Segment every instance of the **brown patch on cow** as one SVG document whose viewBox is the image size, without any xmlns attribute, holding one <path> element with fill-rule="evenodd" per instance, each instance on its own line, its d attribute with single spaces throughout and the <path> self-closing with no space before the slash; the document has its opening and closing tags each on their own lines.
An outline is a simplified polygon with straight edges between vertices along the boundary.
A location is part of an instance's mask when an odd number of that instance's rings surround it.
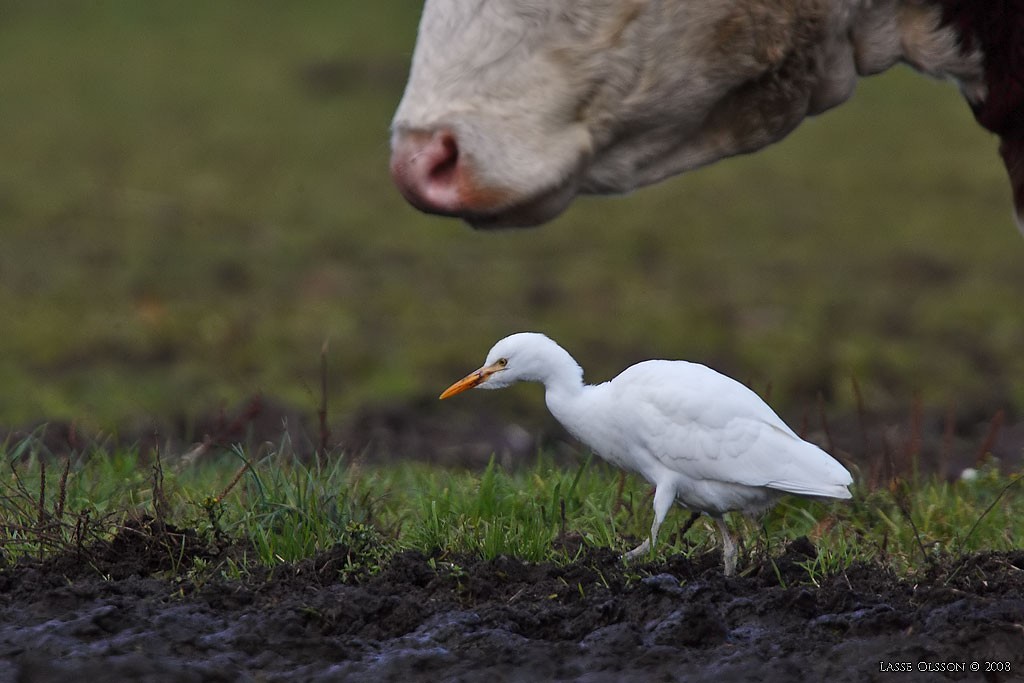
<svg viewBox="0 0 1024 683">
<path fill-rule="evenodd" d="M 735 60 L 737 55 L 749 55 L 762 67 L 773 67 L 781 64 L 792 52 L 809 52 L 812 47 L 821 42 L 827 9 L 821 0 L 762 0 L 755 2 L 747 2 L 737 7 L 714 25 L 712 35 L 712 48 L 718 53 Z"/>
<path fill-rule="evenodd" d="M 705 131 L 721 143 L 723 154 L 731 155 L 758 149 L 782 137 L 796 127 L 807 114 L 811 93 L 815 82 L 811 65 L 805 54 L 793 53 L 777 68 L 766 72 L 759 78 L 746 82 L 720 101 L 705 120 Z"/>
<path fill-rule="evenodd" d="M 706 118 L 703 133 L 719 141 L 720 151 L 725 156 L 751 151 L 779 139 L 796 127 L 807 114 L 812 92 L 818 81 L 814 47 L 822 42 L 827 11 L 821 1 L 778 0 L 748 3 L 742 9 L 738 8 L 714 27 L 714 49 L 734 60 L 736 54 L 750 54 L 755 61 L 749 78 L 741 83 L 719 102 Z"/>
<path fill-rule="evenodd" d="M 509 189 L 485 185 L 478 182 L 476 174 L 469 166 L 463 163 L 459 165 L 459 171 L 456 178 L 457 186 L 457 192 L 463 212 L 482 214 L 491 214 L 514 203 L 516 196 Z"/>
</svg>

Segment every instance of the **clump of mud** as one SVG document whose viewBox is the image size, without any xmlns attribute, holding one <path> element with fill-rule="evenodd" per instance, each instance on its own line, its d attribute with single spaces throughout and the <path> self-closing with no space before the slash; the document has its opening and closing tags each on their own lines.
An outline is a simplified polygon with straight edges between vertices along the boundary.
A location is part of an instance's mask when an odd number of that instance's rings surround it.
<svg viewBox="0 0 1024 683">
<path fill-rule="evenodd" d="M 932 567 L 915 580 L 900 579 L 880 565 L 856 565 L 813 586 L 799 565 L 816 552 L 806 538 L 792 542 L 779 557 L 749 566 L 745 577 L 724 578 L 718 553 L 630 566 L 606 549 L 587 549 L 569 565 L 531 564 L 503 556 L 493 560 L 402 552 L 374 577 L 342 573 L 346 548 L 337 548 L 302 563 L 254 573 L 245 581 L 183 579 L 164 563 L 159 538 L 170 530 L 149 528 L 150 533 L 128 533 L 92 556 L 93 568 L 61 558 L 0 571 L 0 679 L 26 681 L 138 680 L 157 681 L 287 681 L 532 680 L 642 681 L 882 680 L 900 670 L 902 680 L 1016 680 L 1024 669 L 1024 552 L 979 554 Z M 185 556 L 204 557 L 210 548 L 185 543 Z"/>
</svg>

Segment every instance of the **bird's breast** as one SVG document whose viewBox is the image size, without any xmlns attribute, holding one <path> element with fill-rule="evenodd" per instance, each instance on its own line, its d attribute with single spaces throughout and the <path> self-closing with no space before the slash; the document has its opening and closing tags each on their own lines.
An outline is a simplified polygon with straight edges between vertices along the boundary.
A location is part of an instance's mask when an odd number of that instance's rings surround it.
<svg viewBox="0 0 1024 683">
<path fill-rule="evenodd" d="M 623 409 L 605 390 L 607 385 L 586 386 L 583 391 L 573 396 L 547 395 L 548 409 L 570 434 L 604 460 L 615 466 L 639 474 L 652 483 L 657 483 L 658 479 L 654 459 L 646 455 L 633 435 L 636 430 L 628 423 L 637 416 L 623 413 Z"/>
</svg>

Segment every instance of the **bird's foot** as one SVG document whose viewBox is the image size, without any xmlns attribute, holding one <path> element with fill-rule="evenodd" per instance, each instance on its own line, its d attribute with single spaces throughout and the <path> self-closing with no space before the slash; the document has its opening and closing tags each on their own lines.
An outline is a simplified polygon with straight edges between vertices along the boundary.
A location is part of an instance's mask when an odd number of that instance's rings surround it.
<svg viewBox="0 0 1024 683">
<path fill-rule="evenodd" d="M 623 555 L 623 559 L 628 560 L 632 560 L 649 552 L 651 545 L 650 539 L 648 538 L 642 543 L 631 551 L 629 551 Z"/>
</svg>

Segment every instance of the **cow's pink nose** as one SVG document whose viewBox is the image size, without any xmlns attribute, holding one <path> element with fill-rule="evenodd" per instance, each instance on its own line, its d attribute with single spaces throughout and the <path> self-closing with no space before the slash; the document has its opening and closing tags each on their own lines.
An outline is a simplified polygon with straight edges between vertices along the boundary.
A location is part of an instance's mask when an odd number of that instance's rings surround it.
<svg viewBox="0 0 1024 683">
<path fill-rule="evenodd" d="M 464 209 L 464 202 L 460 195 L 460 179 L 459 148 L 455 135 L 447 128 L 431 131 L 398 131 L 393 138 L 390 168 L 393 180 L 402 194 L 411 204 L 424 211 L 441 214 L 456 214 Z"/>
</svg>

